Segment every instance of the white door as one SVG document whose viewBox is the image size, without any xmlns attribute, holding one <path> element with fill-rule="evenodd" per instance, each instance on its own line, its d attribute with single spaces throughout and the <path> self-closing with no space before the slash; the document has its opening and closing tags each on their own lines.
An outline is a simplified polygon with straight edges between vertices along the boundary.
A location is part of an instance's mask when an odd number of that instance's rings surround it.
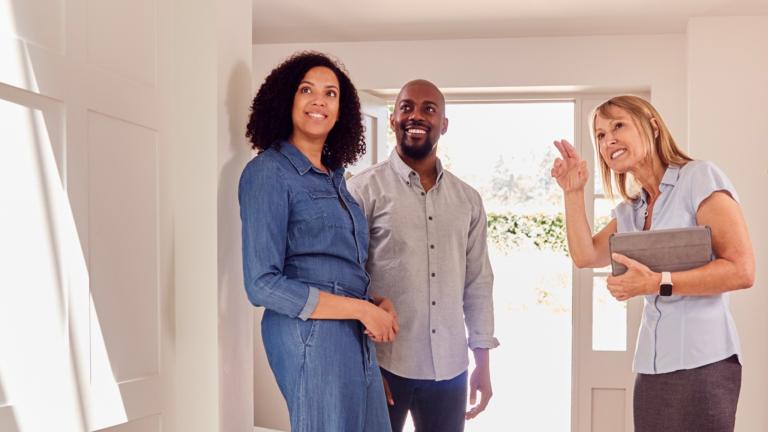
<svg viewBox="0 0 768 432">
<path fill-rule="evenodd" d="M 605 286 L 605 279 L 610 273 L 610 267 L 601 269 L 574 269 L 573 314 L 573 405 L 572 431 L 577 432 L 629 432 L 633 431 L 632 408 L 632 394 L 634 379 L 631 367 L 642 307 L 642 298 L 635 298 L 628 302 L 618 302 L 609 295 Z M 589 211 L 588 218 L 594 226 L 604 224 L 610 216 L 610 209 L 617 204 L 607 199 L 602 191 L 601 180 L 592 141 L 588 117 L 592 110 L 611 95 L 597 96 L 576 98 L 576 148 L 587 162 L 592 176 L 586 187 L 585 197 Z"/>
<path fill-rule="evenodd" d="M 164 55 L 159 14 L 165 2 L 152 0 L 60 0 L 0 0 L 0 127 L 2 131 L 0 179 L 4 204 L 0 216 L 3 237 L 0 248 L 4 268 L 0 274 L 0 431 L 63 430 L 160 431 L 164 420 L 164 382 L 174 372 L 164 365 L 163 349 L 172 337 L 167 303 L 172 265 L 168 258 L 171 248 L 170 201 L 159 198 L 168 193 L 164 146 L 159 138 L 165 130 L 160 107 L 159 58 Z"/>
</svg>

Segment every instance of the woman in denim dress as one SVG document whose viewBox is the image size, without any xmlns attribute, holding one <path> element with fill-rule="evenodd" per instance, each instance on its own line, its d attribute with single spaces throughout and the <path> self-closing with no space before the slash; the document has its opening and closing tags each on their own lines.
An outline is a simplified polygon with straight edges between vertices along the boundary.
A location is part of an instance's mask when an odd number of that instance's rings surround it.
<svg viewBox="0 0 768 432">
<path fill-rule="evenodd" d="M 606 193 L 611 196 L 614 184 L 624 200 L 614 209 L 612 219 L 604 229 L 593 235 L 587 220 L 584 204 L 584 188 L 589 176 L 585 163 L 566 140 L 554 142 L 561 155 L 554 163 L 551 173 L 564 192 L 569 250 L 576 267 L 603 267 L 610 263 L 608 240 L 612 233 L 709 225 L 712 234 L 713 260 L 704 266 L 686 271 L 657 273 L 640 263 L 618 254 L 612 257 L 629 268 L 625 274 L 607 279 L 607 288 L 618 301 L 643 295 L 644 307 L 633 365 L 636 376 L 634 391 L 634 423 L 636 432 L 674 431 L 733 432 L 741 381 L 741 351 L 737 332 L 728 305 L 730 291 L 752 287 L 754 282 L 755 264 L 751 243 L 735 189 L 723 172 L 711 162 L 693 160 L 678 147 L 657 110 L 644 99 L 634 96 L 617 96 L 598 106 L 593 113 L 591 125 Z"/>
<path fill-rule="evenodd" d="M 392 341 L 399 328 L 392 303 L 385 299 L 370 299 L 368 293 L 369 277 L 365 270 L 368 248 L 368 226 L 361 209 L 346 189 L 344 167 L 354 163 L 365 151 L 361 113 L 356 89 L 340 66 L 323 54 L 309 52 L 296 54 L 275 68 L 265 80 L 253 101 L 247 134 L 259 155 L 249 162 L 241 175 L 239 192 L 242 226 L 244 277 L 246 291 L 252 304 L 266 308 L 262 320 L 262 336 L 270 366 L 288 406 L 292 431 L 368 432 L 389 432 L 390 425 L 382 382 L 372 341 L 385 342 Z"/>
</svg>

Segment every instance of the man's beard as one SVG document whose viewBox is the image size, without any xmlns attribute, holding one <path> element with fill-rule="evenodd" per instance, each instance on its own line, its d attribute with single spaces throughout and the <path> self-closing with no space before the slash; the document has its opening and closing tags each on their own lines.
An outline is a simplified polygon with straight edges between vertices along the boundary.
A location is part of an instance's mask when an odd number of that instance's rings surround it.
<svg viewBox="0 0 768 432">
<path fill-rule="evenodd" d="M 428 156 L 432 152 L 434 145 L 430 138 L 425 138 L 425 141 L 420 145 L 409 145 L 403 142 L 400 147 L 403 154 L 411 159 L 416 160 L 421 160 Z"/>
<path fill-rule="evenodd" d="M 414 160 L 421 160 L 427 157 L 432 151 L 435 144 L 431 139 L 428 131 L 423 142 L 419 145 L 418 143 L 408 142 L 409 138 L 406 132 L 405 126 L 402 130 L 402 134 L 399 145 L 400 149 L 404 155 Z"/>
</svg>

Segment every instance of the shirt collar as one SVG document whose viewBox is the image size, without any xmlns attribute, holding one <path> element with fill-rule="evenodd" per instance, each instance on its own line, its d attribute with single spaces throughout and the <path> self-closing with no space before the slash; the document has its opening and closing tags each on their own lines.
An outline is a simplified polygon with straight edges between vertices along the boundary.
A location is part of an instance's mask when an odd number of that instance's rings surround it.
<svg viewBox="0 0 768 432">
<path fill-rule="evenodd" d="M 680 168 L 679 166 L 669 165 L 665 171 L 660 184 L 667 186 L 674 187 L 679 178 Z M 637 198 L 633 202 L 633 207 L 637 209 L 646 204 L 648 200 L 646 191 L 642 188 Z"/>
<path fill-rule="evenodd" d="M 680 167 L 673 165 L 669 165 L 665 172 L 665 173 L 660 183 L 671 186 L 675 186 L 677 181 L 679 177 Z"/>
<path fill-rule="evenodd" d="M 304 154 L 296 148 L 293 144 L 286 140 L 281 142 L 278 150 L 287 158 L 301 176 L 313 169 L 320 174 L 327 175 L 327 174 L 315 168 Z M 342 169 L 333 170 L 329 168 L 329 170 L 332 176 L 337 177 L 344 174 L 344 170 Z"/>
<path fill-rule="evenodd" d="M 301 153 L 293 144 L 288 141 L 282 141 L 279 146 L 279 152 L 283 154 L 291 163 L 301 176 L 305 174 L 312 168 L 312 165 L 308 158 Z"/>
<path fill-rule="evenodd" d="M 412 174 L 419 176 L 416 172 L 402 160 L 400 156 L 394 148 L 390 155 L 389 160 L 390 164 L 399 177 L 408 184 L 410 184 L 410 178 Z M 444 171 L 440 159 L 436 157 L 437 182 L 440 182 Z"/>
</svg>

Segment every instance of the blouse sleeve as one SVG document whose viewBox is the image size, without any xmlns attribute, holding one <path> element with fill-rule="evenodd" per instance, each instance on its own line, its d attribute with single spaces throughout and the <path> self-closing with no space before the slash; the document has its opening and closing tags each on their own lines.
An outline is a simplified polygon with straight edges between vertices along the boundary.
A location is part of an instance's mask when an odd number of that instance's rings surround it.
<svg viewBox="0 0 768 432">
<path fill-rule="evenodd" d="M 713 163 L 708 161 L 689 162 L 694 164 L 690 177 L 691 203 L 694 215 L 698 210 L 700 205 L 705 200 L 713 193 L 719 191 L 727 192 L 736 202 L 740 201 L 733 185 L 726 175 Z"/>
</svg>

